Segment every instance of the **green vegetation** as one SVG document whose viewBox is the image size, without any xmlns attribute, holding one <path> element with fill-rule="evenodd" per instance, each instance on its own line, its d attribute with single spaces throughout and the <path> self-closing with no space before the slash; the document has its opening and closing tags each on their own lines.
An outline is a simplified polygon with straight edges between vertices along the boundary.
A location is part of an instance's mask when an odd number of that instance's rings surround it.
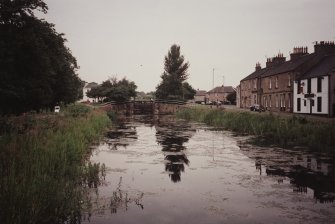
<svg viewBox="0 0 335 224">
<path fill-rule="evenodd" d="M 184 119 L 197 121 L 206 123 L 206 124 L 218 127 L 222 127 L 240 134 L 247 134 L 256 136 L 258 140 L 264 141 L 284 147 L 305 146 L 311 149 L 321 151 L 332 151 L 334 154 L 335 136 L 335 126 L 334 122 L 329 123 L 308 121 L 304 118 L 299 118 L 294 116 L 291 118 L 285 118 L 273 115 L 244 112 L 234 112 L 204 109 L 200 108 L 186 108 L 178 111 L 177 116 Z"/>
<path fill-rule="evenodd" d="M 84 165 L 90 152 L 88 146 L 98 139 L 111 122 L 104 111 L 91 109 L 82 105 L 71 105 L 59 114 L 28 114 L 17 117 L 2 117 L 0 123 L 2 128 L 0 135 L 0 217 L 1 223 L 63 223 L 67 221 L 71 223 L 76 223 L 80 217 L 80 211 L 82 206 L 83 194 L 82 186 L 95 186 L 100 182 L 97 178 L 98 173 L 104 170 L 104 165 L 96 164 Z"/>
<path fill-rule="evenodd" d="M 98 101 L 102 101 L 103 98 L 104 100 L 105 101 L 110 101 L 123 102 L 128 100 L 132 97 L 136 97 L 136 89 L 137 87 L 134 82 L 128 81 L 125 77 L 124 79 L 118 81 L 116 78 L 112 78 L 108 80 L 103 82 L 102 84 L 97 87 L 91 89 L 87 94 L 88 97 L 98 99 Z"/>
<path fill-rule="evenodd" d="M 184 56 L 180 54 L 180 46 L 174 44 L 169 51 L 167 56 L 165 56 L 165 62 L 164 71 L 161 76 L 162 80 L 160 84 L 156 88 L 156 98 L 160 99 L 169 100 L 184 100 L 193 99 L 196 92 L 186 81 L 188 77 L 188 73 L 189 64 L 188 62 L 184 63 Z"/>
<path fill-rule="evenodd" d="M 2 0 L 0 3 L 0 80 L 0 114 L 20 114 L 31 110 L 40 111 L 45 109 L 52 108 L 57 104 L 63 103 L 66 104 L 74 102 L 82 96 L 82 90 L 83 84 L 76 73 L 78 67 L 76 59 L 65 45 L 66 40 L 63 34 L 59 33 L 55 30 L 54 25 L 35 17 L 34 12 L 36 10 L 47 13 L 48 8 L 43 0 Z"/>
</svg>

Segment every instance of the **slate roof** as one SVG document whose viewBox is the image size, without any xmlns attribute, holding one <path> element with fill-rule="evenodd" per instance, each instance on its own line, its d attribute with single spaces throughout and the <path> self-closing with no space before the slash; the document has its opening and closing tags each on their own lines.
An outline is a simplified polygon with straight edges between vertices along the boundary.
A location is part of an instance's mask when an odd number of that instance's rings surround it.
<svg viewBox="0 0 335 224">
<path fill-rule="evenodd" d="M 284 73 L 297 70 L 303 66 L 313 61 L 317 61 L 321 60 L 323 56 L 313 53 L 311 54 L 305 55 L 300 57 L 293 60 L 287 61 L 268 67 L 261 69 L 252 73 L 240 81 L 243 81 L 253 79 L 260 77 L 266 77 L 270 76 Z"/>
<path fill-rule="evenodd" d="M 235 91 L 233 87 L 231 86 L 218 86 L 220 87 L 215 87 L 215 88 L 207 92 L 210 93 L 230 93 Z"/>
<path fill-rule="evenodd" d="M 94 82 L 90 82 L 92 83 L 88 83 L 85 88 L 93 88 L 98 86 L 98 84 Z"/>
<path fill-rule="evenodd" d="M 300 79 L 315 78 L 313 77 L 325 76 L 329 74 L 329 72 L 334 71 L 335 69 L 335 55 L 328 55 L 330 56 L 326 56 L 317 64 L 310 70 L 302 75 Z"/>
<path fill-rule="evenodd" d="M 255 71 L 240 81 L 243 81 L 258 78 L 256 77 L 262 76 L 266 71 L 267 73 L 268 68 L 265 68 Z"/>
</svg>

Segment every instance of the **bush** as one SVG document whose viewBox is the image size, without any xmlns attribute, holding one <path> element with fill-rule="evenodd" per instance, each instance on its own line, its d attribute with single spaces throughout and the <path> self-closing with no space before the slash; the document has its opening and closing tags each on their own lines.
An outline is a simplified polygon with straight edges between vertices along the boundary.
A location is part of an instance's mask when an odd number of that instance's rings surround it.
<svg viewBox="0 0 335 224">
<path fill-rule="evenodd" d="M 88 106 L 83 104 L 71 104 L 67 106 L 66 105 L 65 111 L 66 115 L 73 117 L 78 117 L 87 115 L 90 111 L 92 109 Z"/>
<path fill-rule="evenodd" d="M 331 153 L 335 153 L 333 146 L 335 145 L 335 123 L 326 123 L 309 121 L 305 118 L 301 118 L 294 116 L 291 118 L 285 118 L 278 116 L 245 112 L 230 112 L 218 110 L 213 110 L 193 108 L 185 108 L 177 112 L 177 117 L 188 120 L 193 120 L 206 123 L 213 126 L 222 127 L 240 134 L 247 134 L 256 136 L 272 144 L 276 144 L 282 147 L 305 146 L 309 147 L 311 149 L 321 151 L 330 151 Z"/>
<path fill-rule="evenodd" d="M 110 123 L 110 121 L 104 111 L 96 110 L 86 110 L 90 108 L 75 105 L 71 105 L 69 111 L 64 116 L 42 115 L 14 117 L 17 121 L 13 124 L 24 124 L 14 128 L 0 137 L 0 186 L 0 217 L 1 223 L 74 223 L 80 216 L 81 203 L 83 196 L 82 185 L 93 181 L 98 182 L 96 176 L 96 170 L 102 170 L 101 166 L 88 164 L 88 168 L 84 165 L 89 152 L 89 146 L 100 137 Z M 86 113 L 85 117 L 79 116 Z"/>
</svg>

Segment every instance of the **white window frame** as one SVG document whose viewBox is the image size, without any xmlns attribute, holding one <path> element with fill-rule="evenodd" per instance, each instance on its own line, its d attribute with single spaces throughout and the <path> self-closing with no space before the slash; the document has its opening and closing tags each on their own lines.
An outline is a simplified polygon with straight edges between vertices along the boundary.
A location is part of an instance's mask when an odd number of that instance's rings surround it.
<svg viewBox="0 0 335 224">
<path fill-rule="evenodd" d="M 288 86 L 291 87 L 291 75 L 288 75 Z"/>
<path fill-rule="evenodd" d="M 275 88 L 278 88 L 278 76 L 276 76 L 275 79 Z"/>
</svg>

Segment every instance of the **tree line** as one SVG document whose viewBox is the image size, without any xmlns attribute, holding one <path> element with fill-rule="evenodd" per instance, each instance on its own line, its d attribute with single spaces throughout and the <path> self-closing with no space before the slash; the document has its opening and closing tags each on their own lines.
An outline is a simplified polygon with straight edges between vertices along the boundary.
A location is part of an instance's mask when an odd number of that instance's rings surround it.
<svg viewBox="0 0 335 224">
<path fill-rule="evenodd" d="M 170 100 L 178 100 L 185 101 L 193 98 L 196 92 L 196 90 L 186 81 L 189 75 L 188 73 L 189 63 L 185 61 L 184 56 L 180 52 L 180 46 L 173 44 L 165 57 L 164 70 L 163 74 L 161 76 L 161 80 L 160 84 L 156 88 L 155 96 L 157 99 Z M 111 79 L 106 81 L 94 88 L 87 92 L 88 97 L 97 99 L 99 101 L 115 101 L 120 102 L 129 100 L 132 97 L 136 97 L 136 85 L 132 82 L 129 81 L 124 78 L 118 82 L 115 77 Z"/>
<path fill-rule="evenodd" d="M 51 108 L 55 105 L 61 103 L 71 103 L 82 97 L 82 82 L 76 73 L 78 68 L 77 62 L 70 50 L 65 44 L 66 40 L 64 34 L 56 32 L 54 25 L 36 17 L 33 11 L 37 10 L 47 14 L 48 7 L 43 0 L 0 0 L 0 75 L 1 79 L 0 86 L 0 114 L 17 114 L 28 111 L 34 110 L 38 111 L 47 108 Z"/>
</svg>

